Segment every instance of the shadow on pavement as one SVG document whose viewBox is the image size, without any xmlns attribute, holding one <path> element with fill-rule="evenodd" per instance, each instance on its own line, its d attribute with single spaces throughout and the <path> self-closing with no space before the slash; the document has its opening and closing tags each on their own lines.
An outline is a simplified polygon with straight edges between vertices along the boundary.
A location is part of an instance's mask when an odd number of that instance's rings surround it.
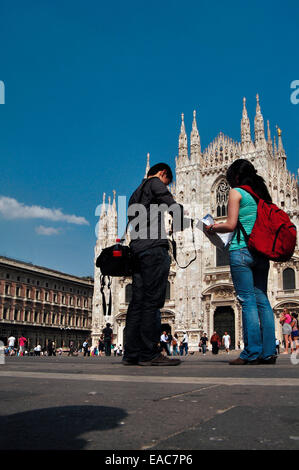
<svg viewBox="0 0 299 470">
<path fill-rule="evenodd" d="M 84 449 L 87 441 L 79 436 L 86 432 L 97 431 L 105 431 L 119 426 L 121 420 L 127 417 L 127 413 L 123 409 L 119 408 L 100 406 L 67 406 L 63 407 L 57 407 L 34 410 L 1 417 L 0 450 L 77 450 Z"/>
</svg>

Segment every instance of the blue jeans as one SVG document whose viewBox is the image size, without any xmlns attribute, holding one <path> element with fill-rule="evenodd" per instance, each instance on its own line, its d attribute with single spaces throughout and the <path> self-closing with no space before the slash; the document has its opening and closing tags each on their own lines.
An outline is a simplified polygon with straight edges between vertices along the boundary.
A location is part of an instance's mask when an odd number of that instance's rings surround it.
<svg viewBox="0 0 299 470">
<path fill-rule="evenodd" d="M 180 348 L 180 354 L 182 357 L 185 350 L 185 355 L 188 355 L 188 343 L 183 343 L 181 347 Z"/>
<path fill-rule="evenodd" d="M 251 254 L 247 248 L 243 248 L 238 250 L 233 250 L 229 252 L 230 258 L 230 266 L 232 278 L 237 297 L 242 306 L 242 315 L 243 331 L 244 349 L 240 355 L 242 359 L 250 361 L 254 360 L 260 357 L 265 359 L 276 354 L 275 325 L 273 312 L 267 296 L 267 284 L 269 268 L 269 260 Z"/>
</svg>

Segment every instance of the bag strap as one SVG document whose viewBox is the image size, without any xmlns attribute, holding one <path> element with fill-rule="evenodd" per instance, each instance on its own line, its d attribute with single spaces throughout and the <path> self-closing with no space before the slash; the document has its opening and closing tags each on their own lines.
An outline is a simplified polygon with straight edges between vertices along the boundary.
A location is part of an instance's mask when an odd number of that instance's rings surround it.
<svg viewBox="0 0 299 470">
<path fill-rule="evenodd" d="M 245 241 L 248 245 L 249 236 L 245 230 L 242 224 L 238 218 L 237 227 L 237 240 L 239 244 L 240 242 L 240 231 L 242 231 L 244 238 Z"/>
<path fill-rule="evenodd" d="M 111 279 L 108 275 L 108 281 L 107 285 L 109 292 L 109 297 L 108 312 L 107 310 L 107 306 L 104 289 L 106 285 L 105 278 L 107 277 L 102 275 L 100 276 L 101 288 L 100 290 L 102 294 L 102 300 L 103 314 L 105 317 L 107 313 L 108 316 L 111 316 L 112 308 L 112 303 L 111 284 Z"/>
<path fill-rule="evenodd" d="M 173 230 L 172 230 L 171 235 L 172 236 L 171 240 L 173 251 L 173 256 L 178 267 L 182 269 L 185 269 L 190 266 L 189 265 L 197 259 L 197 254 L 195 244 L 194 225 L 194 219 L 191 219 L 192 237 L 193 246 L 194 246 L 195 255 L 193 259 L 189 261 L 189 263 L 185 266 L 180 266 L 177 260 L 176 253 L 177 255 L 177 247 L 176 242 L 173 235 Z M 173 229 L 173 222 L 172 224 L 172 229 Z"/>
<path fill-rule="evenodd" d="M 249 236 L 245 230 L 242 224 L 238 218 L 237 227 L 237 240 L 239 244 L 240 242 L 240 234 L 241 230 L 244 237 L 245 242 L 248 244 Z M 252 196 L 257 204 L 261 198 L 255 193 L 249 185 L 242 185 L 238 187 L 244 190 Z"/>
<path fill-rule="evenodd" d="M 244 190 L 248 193 L 254 198 L 257 203 L 258 203 L 261 198 L 257 195 L 249 185 L 242 185 L 238 187 Z"/>
</svg>

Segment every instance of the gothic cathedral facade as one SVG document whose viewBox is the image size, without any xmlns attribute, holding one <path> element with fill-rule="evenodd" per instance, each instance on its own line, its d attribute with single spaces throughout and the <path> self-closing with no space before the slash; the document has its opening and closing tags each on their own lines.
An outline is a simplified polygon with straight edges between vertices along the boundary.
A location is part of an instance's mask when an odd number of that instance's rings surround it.
<svg viewBox="0 0 299 470">
<path fill-rule="evenodd" d="M 244 97 L 241 124 L 241 142 L 236 142 L 221 133 L 216 138 L 205 150 L 201 150 L 200 136 L 197 128 L 196 115 L 194 110 L 189 149 L 183 113 L 179 138 L 179 150 L 176 159 L 175 182 L 170 188 L 177 202 L 186 206 L 190 215 L 199 218 L 208 213 L 218 222 L 225 221 L 227 214 L 227 201 L 229 188 L 225 178 L 227 168 L 237 158 L 246 158 L 252 162 L 260 175 L 265 179 L 274 203 L 287 212 L 298 229 L 299 221 L 298 194 L 298 179 L 288 171 L 286 164 L 286 154 L 283 146 L 281 129 L 277 128 L 277 140 L 272 141 L 269 123 L 267 121 L 267 138 L 265 135 L 264 122 L 257 94 L 256 113 L 254 123 L 254 141 L 251 136 L 250 125 Z M 193 256 L 196 248 L 197 259 L 186 269 L 180 269 L 173 259 L 170 271 L 165 305 L 161 311 L 163 328 L 180 336 L 187 330 L 190 349 L 196 350 L 202 333 L 206 332 L 209 339 L 215 330 L 222 336 L 226 330 L 230 334 L 233 348 L 242 347 L 242 322 L 241 307 L 235 295 L 226 253 L 213 246 L 200 230 L 194 230 L 195 238 L 192 242 L 191 228 L 176 234 L 178 261 L 180 266 L 186 265 Z M 92 320 L 92 333 L 93 345 L 96 345 L 107 322 L 111 323 L 114 334 L 114 343 L 123 344 L 123 337 L 126 313 L 131 293 L 131 278 L 113 278 L 111 283 L 112 297 L 112 309 L 107 308 L 104 316 L 99 268 L 95 268 L 95 275 Z M 271 262 L 268 284 L 268 294 L 275 316 L 277 338 L 282 339 L 279 316 L 284 306 L 299 313 L 299 247 L 297 242 L 295 253 L 291 260 L 285 263 Z M 98 236 L 95 248 L 95 260 L 104 247 L 114 244 L 118 233 L 118 215 L 116 205 L 116 194 L 114 190 L 113 202 L 109 197 L 107 203 L 104 196 L 98 227 Z M 109 304 L 107 286 L 103 290 Z M 150 166 L 148 154 L 146 172 Z"/>
</svg>

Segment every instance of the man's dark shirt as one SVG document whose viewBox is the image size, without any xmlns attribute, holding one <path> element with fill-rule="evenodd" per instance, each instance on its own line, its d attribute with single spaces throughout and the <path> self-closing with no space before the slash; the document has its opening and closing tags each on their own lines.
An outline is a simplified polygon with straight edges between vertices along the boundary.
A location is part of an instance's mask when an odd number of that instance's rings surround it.
<svg viewBox="0 0 299 470">
<path fill-rule="evenodd" d="M 201 341 L 204 345 L 205 344 L 208 342 L 208 338 L 204 336 L 202 338 L 201 336 Z"/>
<path fill-rule="evenodd" d="M 183 216 L 183 206 L 176 203 L 172 195 L 165 184 L 157 177 L 152 177 L 144 180 L 142 182 L 129 199 L 129 208 L 134 204 L 142 204 L 146 210 L 146 218 L 144 221 L 143 227 L 139 227 L 139 224 L 133 227 L 133 231 L 135 235 L 131 236 L 131 240 L 130 247 L 134 253 L 138 253 L 147 249 L 162 246 L 168 247 L 168 240 L 165 230 L 163 213 L 157 211 L 151 212 L 151 218 L 150 215 L 150 205 L 166 205 L 169 209 L 170 205 L 179 215 L 179 222 L 181 223 Z M 138 212 L 133 211 L 133 213 L 129 213 L 129 221 L 134 223 L 134 218 L 139 216 Z M 142 231 L 144 234 L 140 236 L 137 234 Z M 147 238 L 143 237 L 145 233 Z M 150 235 L 154 233 L 154 239 L 152 235 Z"/>
<path fill-rule="evenodd" d="M 104 339 L 104 341 L 110 341 L 112 339 L 112 335 L 113 331 L 110 327 L 107 327 L 103 329 Z"/>
</svg>

